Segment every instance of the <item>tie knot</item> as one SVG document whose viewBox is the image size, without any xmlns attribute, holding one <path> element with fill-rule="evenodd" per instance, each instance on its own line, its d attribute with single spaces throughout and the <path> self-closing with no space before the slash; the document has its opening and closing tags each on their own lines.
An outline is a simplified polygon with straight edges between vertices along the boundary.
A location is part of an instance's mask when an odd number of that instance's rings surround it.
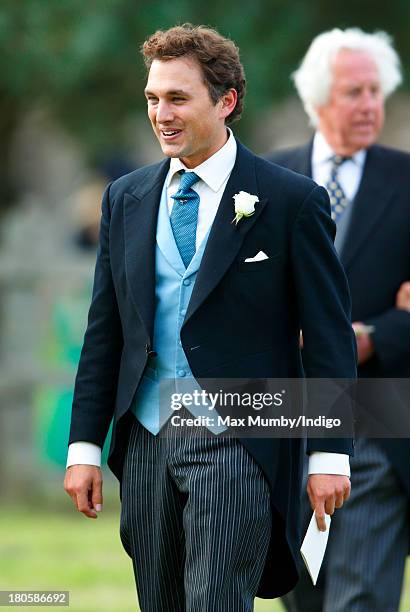
<svg viewBox="0 0 410 612">
<path fill-rule="evenodd" d="M 331 159 L 333 166 L 337 168 L 343 164 L 346 161 L 351 159 L 351 157 L 344 157 L 340 155 L 334 155 Z"/>
<path fill-rule="evenodd" d="M 196 182 L 200 180 L 199 176 L 194 172 L 189 172 L 183 171 L 180 182 L 179 188 L 179 192 L 185 192 L 189 190 Z"/>
</svg>

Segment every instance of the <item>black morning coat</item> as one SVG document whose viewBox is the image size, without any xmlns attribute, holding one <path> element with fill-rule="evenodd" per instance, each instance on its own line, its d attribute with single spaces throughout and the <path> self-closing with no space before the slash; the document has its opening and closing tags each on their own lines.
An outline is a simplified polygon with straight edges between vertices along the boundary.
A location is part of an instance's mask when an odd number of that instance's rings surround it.
<svg viewBox="0 0 410 612">
<path fill-rule="evenodd" d="M 182 345 L 194 376 L 212 378 L 295 378 L 303 375 L 299 341 L 300 328 L 304 337 L 304 370 L 307 377 L 355 378 L 356 350 L 350 322 L 350 298 L 346 278 L 333 246 L 335 232 L 326 191 L 311 180 L 257 157 L 238 142 L 237 157 L 211 230 L 181 332 Z M 103 198 L 101 227 L 91 307 L 76 380 L 69 442 L 86 441 L 102 446 L 112 419 L 114 424 L 108 463 L 119 481 L 132 417 L 129 410 L 152 347 L 155 295 L 155 249 L 157 216 L 162 188 L 169 166 L 169 159 L 160 163 L 139 169 L 117 180 L 108 187 Z M 240 439 L 262 468 L 270 485 L 274 517 L 271 542 L 258 596 L 277 597 L 293 588 L 297 580 L 300 552 L 299 500 L 302 474 L 302 441 L 298 439 Z M 259 196 L 254 215 L 233 225 L 234 195 L 240 191 Z M 317 450 L 352 454 L 352 439 L 308 441 L 308 452 Z M 261 250 L 270 258 L 252 263 L 243 263 Z"/>
<path fill-rule="evenodd" d="M 361 181 L 355 199 L 350 223 L 340 256 L 349 284 L 352 302 L 352 319 L 376 327 L 372 337 L 375 347 L 375 355 L 358 369 L 358 378 L 389 379 L 407 379 L 406 383 L 402 380 L 388 390 L 389 383 L 374 384 L 373 392 L 363 399 L 363 405 L 368 404 L 369 413 L 375 410 L 378 415 L 388 412 L 393 435 L 395 431 L 402 434 L 409 431 L 409 403 L 408 384 L 410 376 L 410 312 L 395 308 L 397 291 L 402 283 L 410 280 L 410 157 L 408 153 L 374 144 L 368 149 Z M 378 440 L 399 477 L 403 488 L 410 500 L 410 442 L 408 438 L 396 439 L 391 438 Z M 310 177 L 312 173 L 311 161 L 313 140 L 302 146 L 269 154 L 268 159 L 285 167 Z M 398 396 L 393 392 L 396 388 L 399 392 Z M 404 418 L 407 425 L 402 425 Z"/>
</svg>

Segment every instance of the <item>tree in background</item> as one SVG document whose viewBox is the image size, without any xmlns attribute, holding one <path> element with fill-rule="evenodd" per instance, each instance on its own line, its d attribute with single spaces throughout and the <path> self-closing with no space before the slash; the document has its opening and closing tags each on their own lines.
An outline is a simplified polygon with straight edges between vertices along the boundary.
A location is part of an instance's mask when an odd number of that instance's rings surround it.
<svg viewBox="0 0 410 612">
<path fill-rule="evenodd" d="M 334 27 L 359 26 L 367 30 L 384 29 L 393 35 L 405 68 L 410 57 L 410 41 L 407 30 L 410 6 L 407 0 L 396 0 L 388 6 L 381 0 L 357 2 L 353 0 L 295 0 L 290 3 L 283 0 L 253 0 L 241 6 L 235 0 L 210 0 L 194 3 L 190 0 L 159 0 L 144 3 L 133 0 L 23 0 L 2 0 L 0 12 L 0 212 L 15 200 L 16 193 L 10 177 L 10 147 L 16 129 L 27 112 L 36 107 L 46 108 L 68 131 L 78 138 L 87 152 L 91 163 L 99 163 L 103 151 L 120 149 L 125 120 L 146 104 L 142 93 L 145 75 L 138 49 L 143 40 L 156 29 L 165 28 L 188 21 L 212 26 L 234 39 L 240 48 L 249 84 L 246 112 L 236 131 L 245 139 L 260 110 L 291 91 L 289 76 L 303 55 L 312 38 L 320 31 Z"/>
</svg>

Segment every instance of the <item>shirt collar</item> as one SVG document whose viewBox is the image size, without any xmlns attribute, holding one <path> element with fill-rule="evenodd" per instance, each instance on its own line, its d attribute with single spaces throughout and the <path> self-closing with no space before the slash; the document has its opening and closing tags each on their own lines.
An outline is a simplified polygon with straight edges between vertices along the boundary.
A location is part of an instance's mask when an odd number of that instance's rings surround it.
<svg viewBox="0 0 410 612">
<path fill-rule="evenodd" d="M 314 136 L 312 155 L 312 166 L 321 165 L 330 161 L 330 160 L 335 154 L 330 146 L 321 132 L 317 131 Z M 351 161 L 355 163 L 361 169 L 364 165 L 367 151 L 365 149 L 361 149 L 351 156 Z"/>
<path fill-rule="evenodd" d="M 166 183 L 166 187 L 168 187 L 176 173 L 182 170 L 189 171 L 194 171 L 214 192 L 218 192 L 228 177 L 232 170 L 236 160 L 237 146 L 235 138 L 231 129 L 227 128 L 229 135 L 227 142 L 214 154 L 195 168 L 189 169 L 185 166 L 179 158 L 171 158 L 169 171 Z"/>
</svg>

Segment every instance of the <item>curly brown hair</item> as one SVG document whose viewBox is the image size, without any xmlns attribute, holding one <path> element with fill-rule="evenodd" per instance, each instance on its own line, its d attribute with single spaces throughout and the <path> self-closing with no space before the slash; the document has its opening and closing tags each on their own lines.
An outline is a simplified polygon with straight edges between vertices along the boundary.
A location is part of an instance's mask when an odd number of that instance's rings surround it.
<svg viewBox="0 0 410 612">
<path fill-rule="evenodd" d="M 226 119 L 226 123 L 232 123 L 240 118 L 243 108 L 246 85 L 244 69 L 240 61 L 239 50 L 233 41 L 220 35 L 216 30 L 201 25 L 197 26 L 186 23 L 180 26 L 176 26 L 164 31 L 158 30 L 143 43 L 141 50 L 148 72 L 153 61 L 158 60 L 165 61 L 185 56 L 193 57 L 200 64 L 205 84 L 208 89 L 212 102 L 216 104 L 223 94 L 233 87 L 237 93 L 237 102 L 233 111 Z"/>
</svg>

